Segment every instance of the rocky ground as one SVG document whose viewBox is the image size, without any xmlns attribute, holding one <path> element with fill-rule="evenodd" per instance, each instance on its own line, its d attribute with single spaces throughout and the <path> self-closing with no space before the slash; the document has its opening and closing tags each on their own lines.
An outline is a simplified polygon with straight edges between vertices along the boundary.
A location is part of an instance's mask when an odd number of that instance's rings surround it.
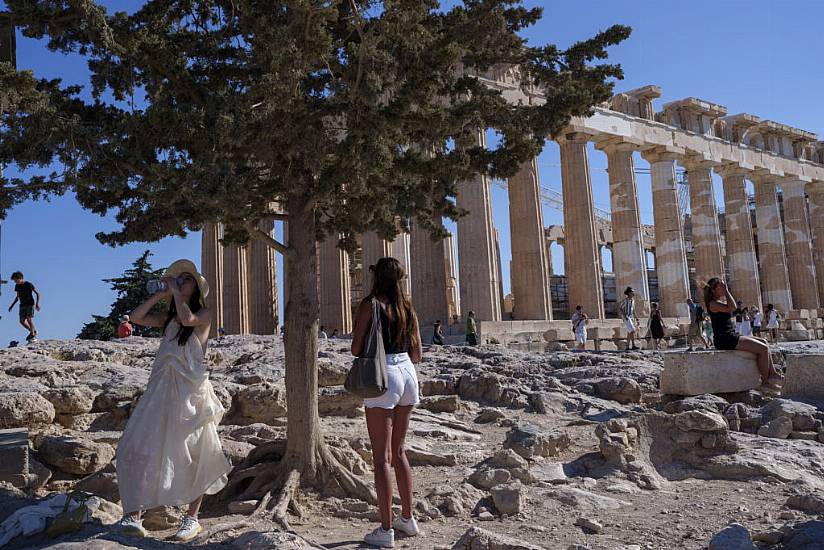
<svg viewBox="0 0 824 550">
<path fill-rule="evenodd" d="M 811 550 L 824 548 L 824 453 L 824 405 L 792 401 L 755 391 L 677 399 L 657 393 L 662 354 L 655 352 L 519 352 L 497 346 L 427 348 L 419 372 L 424 401 L 413 417 L 407 449 L 414 466 L 416 512 L 425 534 L 418 538 L 397 540 L 399 548 L 510 549 L 758 549 Z M 105 498 L 93 521 L 80 532 L 52 540 L 42 535 L 13 539 L 8 548 L 45 547 L 83 550 L 166 547 L 182 512 L 172 508 L 152 511 L 146 521 L 153 539 L 128 539 L 113 533 L 105 526 L 119 519 L 116 477 L 111 463 L 120 433 L 147 380 L 157 342 L 134 337 L 122 342 L 44 341 L 25 348 L 0 350 L 0 428 L 29 427 L 32 452 L 26 493 L 4 484 L 0 490 L 0 519 L 50 493 L 80 488 Z M 225 451 L 235 465 L 255 450 L 285 437 L 286 404 L 283 383 L 283 348 L 278 337 L 224 337 L 209 346 L 213 383 L 228 412 L 220 428 Z M 207 531 L 195 544 L 210 548 L 359 548 L 362 535 L 375 526 L 376 508 L 357 500 L 305 491 L 298 497 L 304 516 L 289 518 L 297 537 L 280 531 L 269 521 L 247 519 L 256 503 L 210 498 L 201 519 Z M 369 480 L 371 456 L 361 406 L 340 387 L 350 360 L 347 341 L 323 341 L 320 354 L 320 406 L 324 428 L 338 456 L 344 458 L 354 472 Z M 774 354 L 779 363 L 791 352 L 824 352 L 824 342 L 782 344 Z"/>
</svg>

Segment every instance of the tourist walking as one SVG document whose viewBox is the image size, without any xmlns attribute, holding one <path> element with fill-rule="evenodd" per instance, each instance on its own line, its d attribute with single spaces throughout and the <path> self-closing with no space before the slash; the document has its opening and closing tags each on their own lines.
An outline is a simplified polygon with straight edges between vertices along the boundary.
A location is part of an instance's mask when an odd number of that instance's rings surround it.
<svg viewBox="0 0 824 550">
<path fill-rule="evenodd" d="M 35 311 L 40 311 L 40 302 L 41 296 L 33 283 L 25 280 L 23 273 L 19 271 L 15 271 L 10 277 L 15 284 L 15 299 L 7 310 L 11 312 L 17 302 L 19 302 L 19 322 L 29 333 L 25 340 L 28 342 L 32 342 L 37 340 L 37 331 L 33 320 Z"/>
<path fill-rule="evenodd" d="M 687 337 L 688 351 L 694 351 L 694 343 L 697 339 L 705 349 L 709 348 L 708 337 L 705 337 L 705 313 L 702 307 L 688 297 L 687 302 L 690 319 L 690 323 Z"/>
<path fill-rule="evenodd" d="M 752 312 L 753 312 L 752 318 L 753 316 L 752 324 L 754 335 L 760 336 L 762 331 L 762 321 L 763 317 L 760 311 L 757 306 L 753 306 Z"/>
<path fill-rule="evenodd" d="M 776 370 L 773 364 L 768 344 L 764 339 L 737 334 L 733 322 L 733 314 L 736 309 L 736 302 L 724 281 L 719 278 L 711 278 L 704 289 L 704 301 L 712 323 L 714 344 L 716 349 L 723 350 L 739 350 L 753 353 L 756 357 L 762 384 L 772 389 L 777 389 L 784 378 Z"/>
<path fill-rule="evenodd" d="M 465 329 L 466 337 L 466 343 L 469 345 L 474 346 L 478 345 L 477 328 L 474 311 L 470 311 L 468 312 Z"/>
<path fill-rule="evenodd" d="M 742 314 L 742 321 L 740 331 L 741 336 L 752 336 L 753 334 L 750 312 L 748 308 L 744 307 Z"/>
<path fill-rule="evenodd" d="M 571 319 L 574 334 L 576 343 L 576 349 L 581 350 L 585 350 L 587 337 L 587 325 L 589 320 L 587 315 L 582 310 L 582 305 L 576 305 L 576 310 Z"/>
<path fill-rule="evenodd" d="M 659 306 L 657 303 L 653 302 L 651 305 L 651 310 L 648 322 L 648 328 L 651 339 L 651 349 L 658 350 L 661 341 L 665 335 L 665 327 Z"/>
<path fill-rule="evenodd" d="M 624 292 L 624 298 L 619 305 L 619 312 L 627 330 L 627 350 L 638 350 L 635 340 L 638 322 L 634 307 L 634 289 L 631 287 L 627 287 Z"/>
<path fill-rule="evenodd" d="M 743 302 L 739 300 L 736 303 L 736 307 L 732 314 L 735 318 L 735 329 L 738 334 L 742 334 L 741 324 L 742 326 L 743 312 L 744 308 L 743 306 Z"/>
<path fill-rule="evenodd" d="M 363 352 L 366 338 L 372 322 L 374 298 L 379 306 L 383 343 L 386 356 L 388 387 L 385 393 L 379 397 L 364 399 L 367 427 L 372 448 L 376 491 L 381 525 L 363 538 L 365 543 L 388 549 L 394 547 L 395 530 L 410 536 L 418 535 L 419 529 L 412 513 L 413 497 L 411 470 L 404 448 L 405 440 L 412 411 L 419 401 L 418 381 L 414 365 L 422 359 L 422 347 L 417 317 L 414 308 L 404 293 L 402 283 L 405 276 L 404 268 L 395 258 L 383 257 L 371 268 L 373 280 L 371 293 L 360 304 L 356 319 L 351 350 L 356 357 Z M 401 515 L 393 521 L 392 514 L 393 494 L 390 469 L 393 465 L 401 503 Z"/>
<path fill-rule="evenodd" d="M 778 312 L 775 308 L 773 304 L 768 304 L 765 311 L 767 322 L 766 328 L 768 332 L 769 338 L 772 343 L 777 343 L 778 335 L 779 321 L 780 317 Z"/>
<path fill-rule="evenodd" d="M 205 355 L 210 327 L 210 313 L 204 303 L 210 289 L 208 283 L 190 260 L 178 260 L 167 269 L 163 279 L 168 288 L 154 294 L 132 312 L 131 317 L 136 324 L 164 329 L 146 389 L 131 416 L 117 447 L 115 462 L 122 507 L 124 515 L 119 525 L 125 535 L 146 536 L 146 531 L 142 525 L 141 512 L 161 506 L 180 506 L 188 504 L 188 509 L 174 538 L 179 541 L 190 541 L 202 530 L 197 518 L 203 495 L 216 493 L 225 486 L 231 466 L 223 453 L 217 429 L 225 410 L 215 393 L 209 379 Z M 151 312 L 161 300 L 170 303 L 166 313 Z"/>
<path fill-rule="evenodd" d="M 129 315 L 124 315 L 119 318 L 119 323 L 117 327 L 117 338 L 121 339 L 130 337 L 133 333 L 133 327 L 130 321 Z"/>
<path fill-rule="evenodd" d="M 432 341 L 433 345 L 444 345 L 444 339 L 442 329 L 442 325 L 441 320 L 436 320 L 433 326 L 433 337 Z"/>
</svg>

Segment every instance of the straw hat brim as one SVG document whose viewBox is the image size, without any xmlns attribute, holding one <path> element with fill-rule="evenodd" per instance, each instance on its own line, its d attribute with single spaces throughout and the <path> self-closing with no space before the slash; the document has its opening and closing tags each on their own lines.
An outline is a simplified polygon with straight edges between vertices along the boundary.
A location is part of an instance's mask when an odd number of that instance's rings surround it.
<svg viewBox="0 0 824 550">
<path fill-rule="evenodd" d="M 195 279 L 199 288 L 201 296 L 201 301 L 205 303 L 205 300 L 209 293 L 209 284 L 203 275 L 199 273 L 195 265 L 192 261 L 185 259 L 181 259 L 172 263 L 166 270 L 163 276 L 175 278 L 184 273 L 190 273 Z"/>
</svg>

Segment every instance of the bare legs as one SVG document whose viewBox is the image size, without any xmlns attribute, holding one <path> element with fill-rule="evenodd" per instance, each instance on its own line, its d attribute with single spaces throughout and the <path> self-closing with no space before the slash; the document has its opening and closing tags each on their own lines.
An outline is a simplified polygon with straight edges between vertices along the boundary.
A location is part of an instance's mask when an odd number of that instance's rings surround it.
<svg viewBox="0 0 824 550">
<path fill-rule="evenodd" d="M 36 336 L 37 332 L 32 317 L 26 317 L 26 318 L 19 320 L 20 325 L 24 328 L 29 331 L 32 336 Z"/>
<path fill-rule="evenodd" d="M 747 336 L 740 336 L 736 350 L 740 350 L 750 352 L 756 355 L 757 365 L 761 376 L 762 384 L 766 384 L 772 376 L 776 376 L 777 372 L 771 358 L 768 344 L 765 339 Z"/>
<path fill-rule="evenodd" d="M 402 516 L 408 520 L 412 515 L 412 487 L 411 470 L 403 447 L 411 413 L 413 406 L 399 406 L 393 409 L 366 408 L 367 427 L 372 447 L 375 481 L 381 525 L 385 529 L 390 529 L 392 524 L 392 491 L 390 466 L 394 466 L 402 508 Z"/>
<path fill-rule="evenodd" d="M 197 518 L 201 504 L 203 499 L 203 495 L 202 495 L 190 503 L 187 514 L 192 517 Z M 136 511 L 125 514 L 126 516 L 136 520 L 140 520 L 142 515 L 142 511 Z"/>
</svg>

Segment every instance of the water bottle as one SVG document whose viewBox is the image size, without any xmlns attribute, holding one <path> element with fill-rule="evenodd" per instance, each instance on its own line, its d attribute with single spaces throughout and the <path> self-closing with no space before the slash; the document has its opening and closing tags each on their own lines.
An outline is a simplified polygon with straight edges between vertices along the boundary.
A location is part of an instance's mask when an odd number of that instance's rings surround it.
<svg viewBox="0 0 824 550">
<path fill-rule="evenodd" d="M 153 279 L 148 281 L 146 286 L 147 292 L 151 295 L 160 292 L 164 292 L 168 290 L 168 286 L 166 282 L 162 280 L 158 279 Z"/>
</svg>

